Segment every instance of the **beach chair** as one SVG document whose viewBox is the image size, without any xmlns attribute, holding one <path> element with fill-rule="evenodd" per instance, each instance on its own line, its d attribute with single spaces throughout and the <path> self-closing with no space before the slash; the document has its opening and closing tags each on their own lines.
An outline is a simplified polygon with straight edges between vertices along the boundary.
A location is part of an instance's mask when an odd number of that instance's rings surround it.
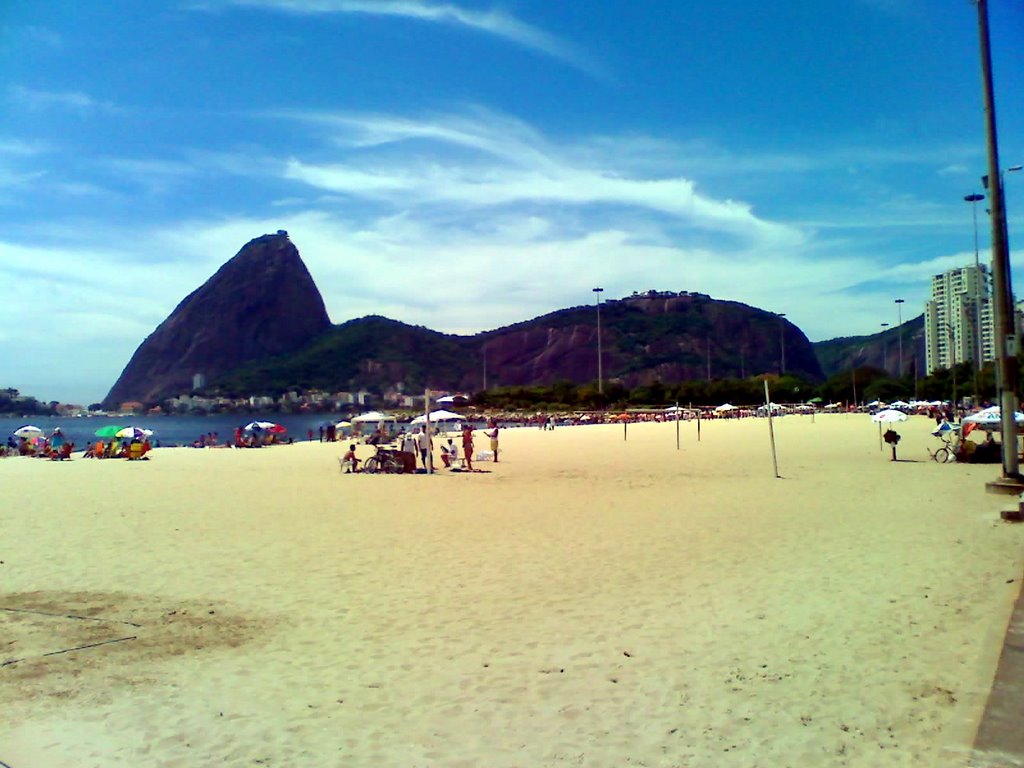
<svg viewBox="0 0 1024 768">
<path fill-rule="evenodd" d="M 339 468 L 342 473 L 355 473 L 355 463 L 351 460 L 346 460 L 342 457 L 338 457 Z"/>
</svg>

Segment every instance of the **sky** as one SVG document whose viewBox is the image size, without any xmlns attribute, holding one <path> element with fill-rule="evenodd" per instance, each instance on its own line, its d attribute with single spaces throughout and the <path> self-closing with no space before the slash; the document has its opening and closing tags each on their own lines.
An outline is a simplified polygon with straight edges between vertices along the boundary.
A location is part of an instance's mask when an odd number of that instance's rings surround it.
<svg viewBox="0 0 1024 768">
<path fill-rule="evenodd" d="M 724 4 L 683 0 L 253 0 L 5 0 L 0 7 L 0 385 L 41 399 L 87 404 L 102 399 L 138 346 L 179 303 L 254 237 L 285 228 L 302 255 L 335 323 L 375 313 L 448 333 L 476 333 L 593 301 L 598 286 L 607 300 L 646 290 L 695 291 L 784 314 L 813 341 L 876 332 L 886 323 L 921 313 L 933 274 L 975 261 L 972 205 L 964 201 L 987 171 L 976 5 L 968 0 L 735 0 Z M 1017 0 L 989 0 L 1001 168 L 1024 162 L 1024 5 Z M 1024 242 L 1023 172 L 1005 174 L 1011 248 Z M 980 259 L 991 259 L 987 203 L 977 205 Z"/>
</svg>

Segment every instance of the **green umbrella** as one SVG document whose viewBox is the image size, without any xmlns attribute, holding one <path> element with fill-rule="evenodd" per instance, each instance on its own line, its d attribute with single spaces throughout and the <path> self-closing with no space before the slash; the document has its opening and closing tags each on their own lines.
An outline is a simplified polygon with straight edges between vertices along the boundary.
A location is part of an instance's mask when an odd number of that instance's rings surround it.
<svg viewBox="0 0 1024 768">
<path fill-rule="evenodd" d="M 807 402 L 811 404 L 817 404 L 823 402 L 822 398 L 820 397 L 816 397 L 809 399 Z"/>
<path fill-rule="evenodd" d="M 94 434 L 98 437 L 111 438 L 115 437 L 118 432 L 124 428 L 123 426 L 115 425 L 107 425 L 97 430 Z"/>
</svg>

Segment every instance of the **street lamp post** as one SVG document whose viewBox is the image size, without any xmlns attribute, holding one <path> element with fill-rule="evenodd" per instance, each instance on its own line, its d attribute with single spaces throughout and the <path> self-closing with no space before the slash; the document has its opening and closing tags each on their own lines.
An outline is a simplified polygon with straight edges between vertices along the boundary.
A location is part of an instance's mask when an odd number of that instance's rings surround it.
<svg viewBox="0 0 1024 768">
<path fill-rule="evenodd" d="M 904 299 L 900 298 L 894 299 L 898 312 L 898 327 L 899 363 L 897 378 L 901 378 L 903 374 L 903 349 L 902 338 L 903 334 L 902 323 L 902 304 L 904 303 Z"/>
<path fill-rule="evenodd" d="M 785 375 L 786 368 L 785 349 L 785 341 L 784 337 L 785 325 L 785 313 L 779 313 L 780 329 L 780 375 Z"/>
<path fill-rule="evenodd" d="M 975 320 L 976 332 L 974 386 L 975 401 L 980 402 L 979 372 L 983 364 L 983 339 L 981 306 L 983 295 L 987 293 L 986 285 L 983 281 L 980 294 L 975 299 Z M 975 261 L 976 272 L 979 282 L 981 281 L 976 204 L 985 198 L 983 194 L 973 193 L 964 197 L 965 201 L 971 203 L 973 221 Z"/>
<path fill-rule="evenodd" d="M 880 325 L 882 329 L 883 352 L 882 363 L 882 368 L 888 377 L 887 360 L 887 340 L 885 336 L 885 329 L 891 325 L 886 322 L 882 322 Z"/>
<path fill-rule="evenodd" d="M 1015 418 L 1017 399 L 1015 391 L 1018 377 L 1015 325 L 1012 309 L 1012 290 L 1006 224 L 998 150 L 988 15 L 988 0 L 975 0 L 978 12 L 979 41 L 985 129 L 987 142 L 988 172 L 992 186 L 990 191 L 991 209 L 993 295 L 995 315 L 995 355 L 999 363 L 1001 386 L 1000 396 L 1002 451 L 1002 475 L 1000 479 L 987 484 L 989 490 L 1019 494 L 1024 488 L 1024 479 L 1020 475 L 1017 448 L 1018 442 Z"/>
<path fill-rule="evenodd" d="M 596 296 L 597 316 L 597 333 L 598 351 L 597 356 L 598 384 L 599 394 L 603 394 L 602 346 L 601 321 L 600 307 L 601 295 L 604 289 L 600 287 L 596 287 L 592 289 Z"/>
</svg>

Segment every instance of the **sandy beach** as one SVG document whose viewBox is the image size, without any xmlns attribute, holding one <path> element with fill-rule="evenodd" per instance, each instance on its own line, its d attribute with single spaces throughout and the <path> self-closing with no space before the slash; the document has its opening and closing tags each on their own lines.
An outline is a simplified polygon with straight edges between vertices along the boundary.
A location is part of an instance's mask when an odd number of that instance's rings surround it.
<svg viewBox="0 0 1024 768">
<path fill-rule="evenodd" d="M 774 478 L 765 419 L 725 420 L 682 425 L 679 451 L 674 423 L 615 426 L 504 430 L 500 463 L 479 463 L 484 472 L 414 476 L 340 475 L 341 444 L 308 443 L 259 450 L 157 449 L 148 462 L 0 459 L 0 760 L 13 768 L 215 765 L 246 766 L 964 766 L 987 696 L 1024 565 L 1024 529 L 998 520 L 1008 500 L 983 492 L 999 466 L 937 465 L 928 459 L 933 422 L 918 416 L 901 425 L 900 462 L 892 463 L 867 415 L 834 415 L 775 419 L 780 479 Z"/>
</svg>

